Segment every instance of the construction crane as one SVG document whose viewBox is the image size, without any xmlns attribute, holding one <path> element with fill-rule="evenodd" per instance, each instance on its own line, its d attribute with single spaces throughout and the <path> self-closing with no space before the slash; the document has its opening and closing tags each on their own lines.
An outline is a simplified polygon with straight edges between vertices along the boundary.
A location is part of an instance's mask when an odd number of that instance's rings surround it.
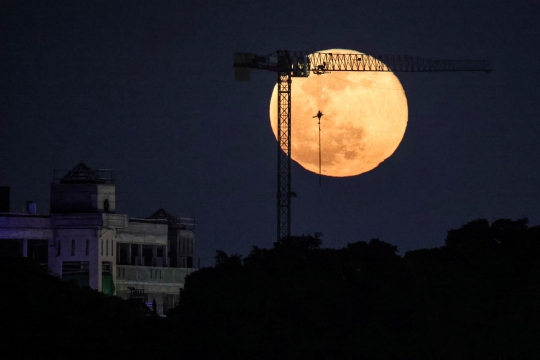
<svg viewBox="0 0 540 360">
<path fill-rule="evenodd" d="M 314 52 L 281 50 L 266 56 L 261 56 L 249 53 L 235 53 L 234 63 L 235 71 L 235 77 L 237 81 L 250 81 L 250 70 L 265 70 L 277 73 L 278 98 L 277 149 L 277 240 L 290 236 L 291 210 L 291 198 L 297 196 L 291 189 L 291 89 L 292 77 L 308 77 L 312 73 L 319 75 L 334 71 L 365 71 L 388 72 L 419 72 L 490 71 L 486 62 L 481 60 L 433 60 L 407 56 L 384 55 L 376 56 L 355 53 L 345 54 L 335 54 L 327 52 Z"/>
</svg>

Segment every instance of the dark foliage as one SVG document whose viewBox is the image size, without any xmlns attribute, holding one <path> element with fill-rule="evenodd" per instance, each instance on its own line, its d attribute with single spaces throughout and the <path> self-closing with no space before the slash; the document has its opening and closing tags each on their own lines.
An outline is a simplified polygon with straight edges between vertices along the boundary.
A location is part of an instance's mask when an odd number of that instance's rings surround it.
<svg viewBox="0 0 540 360">
<path fill-rule="evenodd" d="M 88 289 L 79 289 L 75 283 L 62 282 L 23 259 L 2 264 L 0 305 L 2 341 L 18 350 L 20 357 L 71 357 L 75 354 L 115 358 L 262 359 L 540 359 L 540 227 L 529 227 L 527 219 L 516 220 L 501 219 L 491 223 L 480 218 L 448 233 L 445 245 L 439 248 L 410 251 L 400 258 L 396 247 L 378 240 L 352 243 L 341 249 L 322 248 L 320 236 L 293 237 L 279 241 L 270 250 L 254 247 L 247 257 L 217 252 L 215 266 L 201 269 L 187 277 L 180 304 L 169 312 L 167 320 L 152 316 L 143 304 L 106 296 Z"/>
<path fill-rule="evenodd" d="M 26 359 L 93 357 L 140 358 L 142 353 L 155 354 L 159 347 L 151 345 L 162 340 L 157 335 L 159 331 L 148 331 L 153 328 L 163 332 L 168 322 L 152 316 L 146 305 L 138 301 L 126 301 L 117 297 L 111 297 L 87 288 L 80 289 L 74 281 L 61 281 L 30 260 L 22 258 L 4 259 L 0 263 L 0 346 L 3 354 L 8 353 L 17 358 Z"/>
<path fill-rule="evenodd" d="M 287 238 L 275 244 L 273 249 L 260 249 L 255 247 L 245 259 L 218 253 L 215 267 L 204 269 L 193 274 L 187 280 L 180 306 L 169 314 L 184 331 L 182 346 L 193 357 L 204 359 L 220 358 L 313 359 L 333 357 L 341 359 L 376 358 L 383 354 L 393 357 L 414 356 L 428 351 L 423 348 L 423 342 L 429 338 L 435 341 L 430 325 L 430 309 L 421 306 L 425 291 L 410 267 L 396 254 L 397 248 L 376 239 L 350 244 L 344 249 L 322 249 L 320 239 L 309 236 Z M 408 331 L 412 326 L 416 332 Z"/>
<path fill-rule="evenodd" d="M 480 219 L 448 232 L 445 247 L 408 252 L 403 258 L 397 255 L 397 248 L 377 239 L 353 243 L 342 249 L 323 249 L 319 237 L 294 237 L 275 243 L 272 249 L 254 248 L 246 258 L 218 252 L 215 266 L 192 274 L 187 280 L 180 305 L 169 314 L 182 334 L 180 345 L 184 353 L 199 359 L 240 358 L 261 359 L 329 359 L 449 359 L 540 358 L 540 249 L 540 231 L 538 227 L 529 228 L 527 219 L 516 220 L 500 219 L 491 224 L 486 220 Z"/>
<path fill-rule="evenodd" d="M 458 230 L 450 230 L 446 241 L 447 246 L 435 249 L 411 251 L 406 254 L 404 260 L 414 266 L 417 274 L 423 278 L 433 303 L 435 304 L 437 325 L 443 336 L 443 347 L 449 358 L 512 359 L 535 359 L 540 357 L 540 306 L 540 231 L 538 227 L 528 228 L 528 219 L 515 220 L 501 219 L 490 224 L 482 219 L 468 223 Z"/>
</svg>

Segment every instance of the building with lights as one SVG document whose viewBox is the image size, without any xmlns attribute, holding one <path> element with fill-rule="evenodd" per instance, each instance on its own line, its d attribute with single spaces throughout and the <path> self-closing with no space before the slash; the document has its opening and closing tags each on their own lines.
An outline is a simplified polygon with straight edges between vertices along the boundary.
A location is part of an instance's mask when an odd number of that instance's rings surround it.
<svg viewBox="0 0 540 360">
<path fill-rule="evenodd" d="M 131 218 L 126 214 L 117 214 L 114 178 L 111 170 L 93 170 L 81 163 L 70 171 L 55 171 L 50 191 L 50 215 L 37 214 L 36 203 L 28 202 L 25 213 L 10 212 L 9 187 L 0 187 L 0 256 L 23 256 L 33 259 L 49 269 L 51 273 L 65 280 L 73 279 L 81 286 L 88 286 L 109 295 L 114 295 L 124 298 L 142 298 L 150 307 L 154 303 L 157 312 L 162 315 L 177 303 L 186 276 L 196 270 L 193 259 L 195 220 L 191 218 L 178 218 L 161 209 L 147 218 Z"/>
</svg>

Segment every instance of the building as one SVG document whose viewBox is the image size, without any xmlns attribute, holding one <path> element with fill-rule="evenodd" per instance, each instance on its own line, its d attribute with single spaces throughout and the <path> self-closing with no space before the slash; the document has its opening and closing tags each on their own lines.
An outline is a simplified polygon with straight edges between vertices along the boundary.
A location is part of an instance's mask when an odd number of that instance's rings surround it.
<svg viewBox="0 0 540 360">
<path fill-rule="evenodd" d="M 150 307 L 155 303 L 157 312 L 163 314 L 176 303 L 187 275 L 195 271 L 193 258 L 195 222 L 193 218 L 177 218 L 160 209 L 147 218 L 131 218 L 126 214 L 117 214 L 114 179 L 110 170 L 93 170 L 81 163 L 71 170 L 62 172 L 55 171 L 50 193 L 50 215 L 37 214 L 35 202 L 28 202 L 26 213 L 9 212 L 9 188 L 0 188 L 0 229 L 0 256 L 22 256 L 31 258 L 48 267 L 53 274 L 63 279 L 73 279 L 83 286 L 88 286 L 106 294 L 119 296 L 123 298 L 143 298 Z"/>
</svg>

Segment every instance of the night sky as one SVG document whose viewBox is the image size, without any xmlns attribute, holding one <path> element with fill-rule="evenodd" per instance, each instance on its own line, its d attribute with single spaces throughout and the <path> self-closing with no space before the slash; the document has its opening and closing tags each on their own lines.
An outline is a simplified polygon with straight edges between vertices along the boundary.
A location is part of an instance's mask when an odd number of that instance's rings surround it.
<svg viewBox="0 0 540 360">
<path fill-rule="evenodd" d="M 495 1 L 491 0 L 331 1 L 260 1 L 232 0 L 174 1 L 0 1 L 0 185 L 11 185 L 11 211 L 22 211 L 27 200 L 35 200 L 39 213 L 49 213 L 49 189 L 54 169 L 70 169 L 81 161 L 92 167 L 115 170 L 118 212 L 145 218 L 162 206 L 173 215 L 197 218 L 196 253 L 203 265 L 212 265 L 216 249 L 247 255 L 252 246 L 270 247 L 276 238 L 276 144 L 268 118 L 270 96 L 277 77 L 271 72 L 253 71 L 251 83 L 234 82 L 233 52 L 248 52 L 264 55 L 280 49 L 313 51 L 334 48 L 352 49 L 374 55 L 385 53 L 439 59 L 477 59 L 489 61 L 492 73 L 397 73 L 408 98 L 409 122 L 403 141 L 394 154 L 373 171 L 350 178 L 324 178 L 320 189 L 317 176 L 293 163 L 292 188 L 298 195 L 292 206 L 292 233 L 296 235 L 323 232 L 323 246 L 342 247 L 349 243 L 377 238 L 397 246 L 401 253 L 411 249 L 443 246 L 446 232 L 471 220 L 528 217 L 532 225 L 540 224 L 540 85 L 540 0 Z"/>
</svg>

